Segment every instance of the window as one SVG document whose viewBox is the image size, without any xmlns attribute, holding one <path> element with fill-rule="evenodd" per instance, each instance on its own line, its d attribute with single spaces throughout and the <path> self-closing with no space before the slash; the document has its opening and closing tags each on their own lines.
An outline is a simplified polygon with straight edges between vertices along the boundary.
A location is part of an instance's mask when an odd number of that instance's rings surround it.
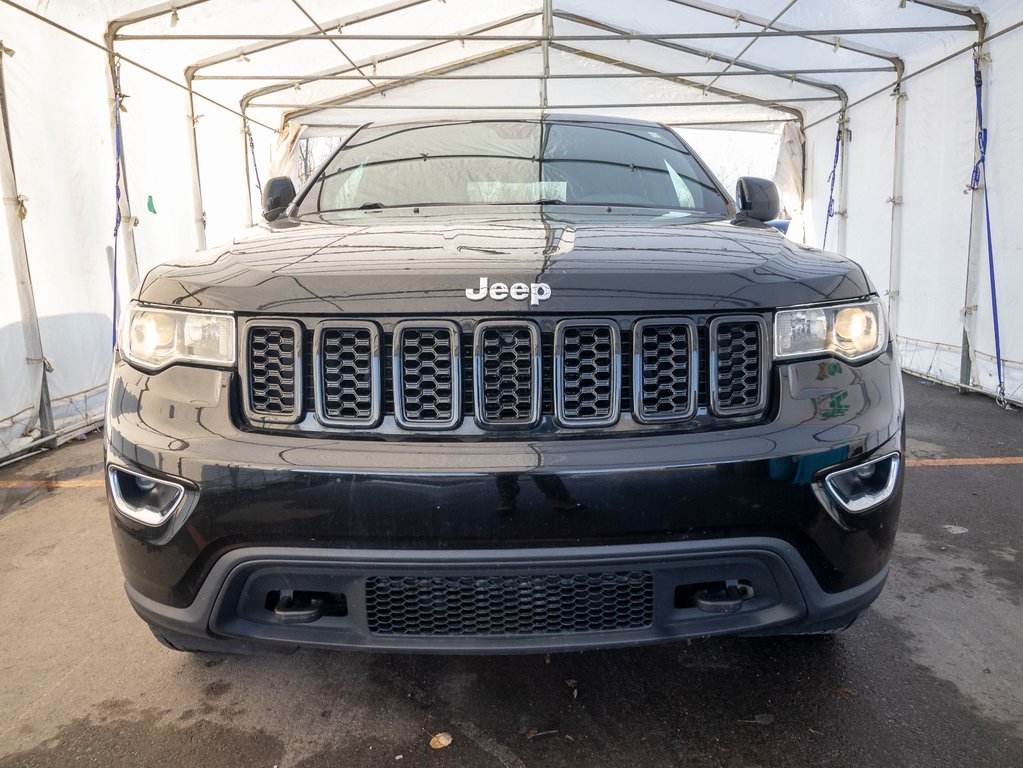
<svg viewBox="0 0 1023 768">
<path fill-rule="evenodd" d="M 300 213 L 335 210 L 418 205 L 474 205 L 550 203 L 629 206 L 698 211 L 718 215 L 727 214 L 727 200 L 679 138 L 666 129 L 635 124 L 510 120 L 369 127 L 359 132 L 331 162 L 301 204 Z"/>
</svg>

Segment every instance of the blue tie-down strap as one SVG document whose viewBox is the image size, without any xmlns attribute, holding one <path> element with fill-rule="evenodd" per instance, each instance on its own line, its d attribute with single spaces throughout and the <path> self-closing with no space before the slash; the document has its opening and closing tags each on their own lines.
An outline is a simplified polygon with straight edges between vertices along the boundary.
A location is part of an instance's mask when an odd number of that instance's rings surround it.
<svg viewBox="0 0 1023 768">
<path fill-rule="evenodd" d="M 984 207 L 990 288 L 995 346 L 995 352 L 998 386 L 996 397 L 1000 404 L 1005 405 L 1005 388 L 1001 347 L 997 295 L 997 290 L 988 185 L 986 179 L 986 154 L 989 136 L 984 120 L 982 96 L 983 80 L 981 69 L 981 52 L 979 48 L 974 53 L 974 73 L 978 132 L 977 137 L 978 158 L 974 166 L 969 187 L 975 191 L 982 188 L 984 199 Z"/>
<path fill-rule="evenodd" d="M 121 121 L 120 117 L 122 98 L 120 82 L 120 61 L 115 64 L 114 75 L 114 102 L 113 107 L 114 117 L 115 171 L 115 222 L 113 232 L 113 261 L 112 268 L 113 296 L 112 319 L 112 348 L 116 347 L 118 322 L 118 245 L 119 231 L 122 219 L 120 210 L 121 192 L 121 160 L 123 151 L 122 146 Z"/>
<path fill-rule="evenodd" d="M 829 195 L 822 246 L 822 249 L 826 249 L 827 239 L 830 221 L 834 214 L 834 192 L 836 180 L 844 121 L 844 114 L 839 116 L 832 170 L 827 178 L 830 184 Z"/>
</svg>

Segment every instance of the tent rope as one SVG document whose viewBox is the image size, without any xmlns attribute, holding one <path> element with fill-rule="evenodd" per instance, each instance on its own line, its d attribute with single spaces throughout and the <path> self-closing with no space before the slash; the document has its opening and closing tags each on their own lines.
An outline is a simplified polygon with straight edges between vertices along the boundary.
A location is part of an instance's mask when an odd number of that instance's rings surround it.
<svg viewBox="0 0 1023 768">
<path fill-rule="evenodd" d="M 969 187 L 973 192 L 982 189 L 984 198 L 984 207 L 989 276 L 998 385 L 997 389 L 996 400 L 1002 406 L 1006 405 L 1004 376 L 1003 369 L 1004 365 L 1001 352 L 1000 327 L 998 313 L 996 277 L 988 189 L 986 177 L 986 153 L 988 141 L 988 130 L 985 126 L 982 101 L 983 78 L 981 69 L 982 51 L 978 44 L 974 51 L 974 74 L 978 131 L 977 136 L 978 158 L 973 168 Z"/>
<path fill-rule="evenodd" d="M 119 232 L 122 221 L 121 208 L 121 172 L 123 157 L 123 147 L 121 125 L 122 95 L 120 76 L 121 62 L 118 56 L 114 68 L 114 98 L 113 107 L 115 151 L 115 221 L 113 231 L 113 263 L 112 267 L 113 297 L 112 320 L 112 348 L 116 348 L 117 341 L 118 315 L 119 304 L 118 297 L 118 248 Z"/>
<path fill-rule="evenodd" d="M 260 180 L 253 137 L 248 120 L 246 119 L 244 126 L 247 141 L 251 156 L 256 183 L 257 193 L 262 194 L 262 185 Z"/>
<path fill-rule="evenodd" d="M 827 239 L 830 221 L 835 214 L 834 205 L 835 203 L 834 194 L 841 147 L 842 135 L 845 123 L 845 114 L 843 112 L 839 114 L 832 170 L 826 180 L 830 183 L 829 193 L 829 197 L 825 222 L 824 233 L 821 248 L 826 250 Z"/>
</svg>

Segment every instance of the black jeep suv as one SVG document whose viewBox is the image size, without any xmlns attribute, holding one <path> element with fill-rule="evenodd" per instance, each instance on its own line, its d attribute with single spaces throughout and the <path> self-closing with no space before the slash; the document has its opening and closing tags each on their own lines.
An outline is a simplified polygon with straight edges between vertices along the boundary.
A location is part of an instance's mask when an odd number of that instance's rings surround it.
<svg viewBox="0 0 1023 768">
<path fill-rule="evenodd" d="M 827 633 L 847 628 L 879 594 L 885 581 L 899 511 L 904 410 L 899 370 L 880 301 L 860 266 L 789 241 L 763 222 L 777 216 L 778 191 L 764 179 L 740 179 L 737 206 L 683 141 L 663 125 L 618 119 L 551 116 L 371 125 L 359 129 L 297 195 L 289 179 L 272 179 L 265 193 L 267 231 L 189 262 L 164 264 L 149 273 L 125 316 L 110 386 L 106 438 L 107 481 L 114 535 L 131 604 L 164 643 L 182 650 L 256 650 L 305 646 L 439 652 L 517 652 L 633 645 L 695 636 Z"/>
</svg>

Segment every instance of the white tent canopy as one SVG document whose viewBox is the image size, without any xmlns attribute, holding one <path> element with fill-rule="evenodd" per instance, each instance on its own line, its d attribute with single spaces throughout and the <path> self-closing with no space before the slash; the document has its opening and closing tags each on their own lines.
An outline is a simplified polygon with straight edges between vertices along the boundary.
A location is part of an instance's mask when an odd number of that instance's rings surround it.
<svg viewBox="0 0 1023 768">
<path fill-rule="evenodd" d="M 258 182 L 309 165 L 317 141 L 331 143 L 366 121 L 446 114 L 567 112 L 645 117 L 676 126 L 727 182 L 750 169 L 734 159 L 757 154 L 753 170 L 776 178 L 793 221 L 789 236 L 857 258 L 888 301 L 904 367 L 928 377 L 997 394 L 1001 377 L 1007 399 L 1023 403 L 1023 307 L 1011 300 L 1023 277 L 1019 239 L 1012 236 L 1013 200 L 1020 196 L 1017 143 L 1023 127 L 1023 8 L 1014 0 L 987 0 L 971 8 L 940 0 L 745 0 L 726 7 L 702 0 L 386 0 L 170 0 L 87 0 L 29 5 L 0 0 L 0 77 L 7 142 L 0 165 L 5 207 L 0 258 L 0 459 L 73 433 L 100 420 L 110 356 L 114 307 L 123 305 L 149 267 L 225 242 L 259 218 Z M 990 132 L 984 173 L 969 187 L 978 156 L 975 63 L 981 72 L 985 128 Z M 997 324 L 991 285 L 1002 289 Z M 991 216 L 990 258 L 985 214 L 985 190 Z"/>
</svg>

